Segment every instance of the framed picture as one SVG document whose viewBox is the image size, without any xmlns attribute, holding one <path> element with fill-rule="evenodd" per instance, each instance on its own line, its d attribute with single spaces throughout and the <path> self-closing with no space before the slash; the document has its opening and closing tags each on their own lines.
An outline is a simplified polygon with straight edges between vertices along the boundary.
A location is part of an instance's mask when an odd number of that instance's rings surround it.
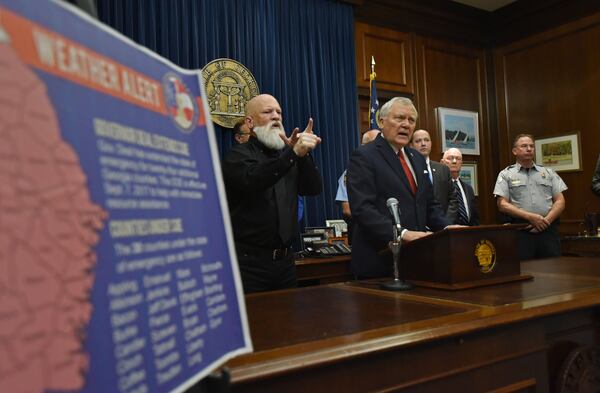
<svg viewBox="0 0 600 393">
<path fill-rule="evenodd" d="M 334 219 L 330 220 L 326 220 L 326 226 L 329 227 L 333 227 L 335 230 L 335 236 L 337 237 L 341 237 L 344 232 L 347 232 L 347 224 L 344 220 L 338 219 Z"/>
<path fill-rule="evenodd" d="M 463 162 L 459 175 L 460 179 L 465 183 L 469 184 L 473 189 L 475 195 L 478 195 L 477 168 L 477 162 Z"/>
<path fill-rule="evenodd" d="M 579 132 L 574 132 L 569 134 L 551 137 L 541 138 L 537 138 L 535 142 L 535 147 L 536 163 L 549 167 L 557 171 L 578 171 L 582 170 L 581 157 L 581 151 L 580 136 Z"/>
<path fill-rule="evenodd" d="M 480 155 L 480 144 L 478 124 L 478 113 L 476 112 L 438 107 L 437 114 L 442 143 L 442 153 L 451 148 L 456 148 L 460 150 L 463 155 Z"/>
</svg>

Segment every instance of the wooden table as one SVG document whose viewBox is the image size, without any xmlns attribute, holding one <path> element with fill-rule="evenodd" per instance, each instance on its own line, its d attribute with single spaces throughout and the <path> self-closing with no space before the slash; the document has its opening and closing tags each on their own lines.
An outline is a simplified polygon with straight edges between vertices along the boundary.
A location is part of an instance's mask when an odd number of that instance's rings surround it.
<svg viewBox="0 0 600 393">
<path fill-rule="evenodd" d="M 586 351 L 583 346 L 598 346 L 600 339 L 600 258 L 561 257 L 551 259 L 523 262 L 522 271 L 534 275 L 533 280 L 451 292 L 435 289 L 419 288 L 402 294 L 378 290 L 378 280 L 333 284 L 246 296 L 246 304 L 255 352 L 229 361 L 234 392 L 355 392 L 382 391 L 441 392 L 558 392 L 557 379 L 575 381 L 599 374 L 600 352 Z M 570 355 L 573 367 L 567 367 Z"/>
<path fill-rule="evenodd" d="M 561 238 L 562 255 L 589 256 L 600 257 L 600 237 L 596 236 L 565 236 Z"/>
<path fill-rule="evenodd" d="M 348 281 L 353 278 L 350 268 L 350 255 L 319 258 L 309 258 L 297 259 L 295 262 L 297 270 L 298 284 L 300 287 L 306 286 Z"/>
</svg>

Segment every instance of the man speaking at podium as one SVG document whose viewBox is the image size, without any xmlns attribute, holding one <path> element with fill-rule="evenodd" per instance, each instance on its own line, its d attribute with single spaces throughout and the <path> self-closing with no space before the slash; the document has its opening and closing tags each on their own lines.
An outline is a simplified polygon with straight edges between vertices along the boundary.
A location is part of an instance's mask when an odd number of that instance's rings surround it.
<svg viewBox="0 0 600 393">
<path fill-rule="evenodd" d="M 382 134 L 369 144 L 361 146 L 353 152 L 350 158 L 347 183 L 350 206 L 355 227 L 351 264 L 353 272 L 357 278 L 364 278 L 390 276 L 392 269 L 392 257 L 390 253 L 379 255 L 393 238 L 393 220 L 386 203 L 389 198 L 397 198 L 402 228 L 400 237 L 403 242 L 409 242 L 428 235 L 449 225 L 439 204 L 435 199 L 424 157 L 417 151 L 407 146 L 415 129 L 418 114 L 411 100 L 403 97 L 395 97 L 381 107 L 379 117 L 379 123 Z"/>
</svg>

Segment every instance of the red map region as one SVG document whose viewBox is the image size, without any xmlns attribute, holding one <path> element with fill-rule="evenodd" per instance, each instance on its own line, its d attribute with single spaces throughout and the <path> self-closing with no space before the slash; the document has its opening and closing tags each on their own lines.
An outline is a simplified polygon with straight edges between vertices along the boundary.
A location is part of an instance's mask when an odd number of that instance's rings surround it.
<svg viewBox="0 0 600 393">
<path fill-rule="evenodd" d="M 77 154 L 62 138 L 55 112 L 47 95 L 45 85 L 18 57 L 10 45 L 10 39 L 0 26 L 0 392 L 28 393 L 49 390 L 71 391 L 83 388 L 88 367 L 88 354 L 83 351 L 86 328 L 91 315 L 90 293 L 94 279 L 93 270 L 96 260 L 94 247 L 99 240 L 99 233 L 107 214 L 91 200 Z"/>
</svg>

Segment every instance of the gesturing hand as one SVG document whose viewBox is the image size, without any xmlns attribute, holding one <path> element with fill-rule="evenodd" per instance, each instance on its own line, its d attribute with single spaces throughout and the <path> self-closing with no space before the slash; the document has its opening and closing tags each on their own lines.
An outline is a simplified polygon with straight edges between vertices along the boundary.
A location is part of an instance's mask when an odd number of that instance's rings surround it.
<svg viewBox="0 0 600 393">
<path fill-rule="evenodd" d="M 321 142 L 321 138 L 314 134 L 313 129 L 313 119 L 310 117 L 308 123 L 305 129 L 301 134 L 298 127 L 294 129 L 292 134 L 288 139 L 285 135 L 280 135 L 282 139 L 287 145 L 291 147 L 296 155 L 300 157 L 304 156 L 314 149 Z"/>
</svg>

